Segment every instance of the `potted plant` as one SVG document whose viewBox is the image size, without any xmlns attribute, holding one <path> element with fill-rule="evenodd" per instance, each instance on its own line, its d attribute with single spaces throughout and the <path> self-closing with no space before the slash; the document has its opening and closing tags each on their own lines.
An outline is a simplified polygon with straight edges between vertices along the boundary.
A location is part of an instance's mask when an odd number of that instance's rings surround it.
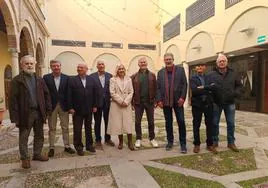
<svg viewBox="0 0 268 188">
<path fill-rule="evenodd" d="M 3 101 L 4 103 L 4 98 L 0 96 L 0 127 L 2 124 L 2 122 L 4 115 L 5 110 L 2 106 Z"/>
</svg>

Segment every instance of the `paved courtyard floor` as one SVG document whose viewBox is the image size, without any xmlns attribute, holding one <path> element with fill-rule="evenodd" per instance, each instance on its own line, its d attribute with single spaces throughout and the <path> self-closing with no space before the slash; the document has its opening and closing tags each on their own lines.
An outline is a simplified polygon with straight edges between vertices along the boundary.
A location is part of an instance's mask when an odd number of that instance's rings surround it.
<svg viewBox="0 0 268 188">
<path fill-rule="evenodd" d="M 96 154 L 86 153 L 84 157 L 64 153 L 60 126 L 58 125 L 56 142 L 56 153 L 54 158 L 50 158 L 49 162 L 31 162 L 32 168 L 27 170 L 22 169 L 20 165 L 18 146 L 18 129 L 7 120 L 3 121 L 3 126 L 0 130 L 0 187 L 10 187 L 14 188 L 31 187 L 93 187 L 104 188 L 108 187 L 129 188 L 185 187 L 261 187 L 268 186 L 268 115 L 264 114 L 244 112 L 237 111 L 236 118 L 236 144 L 240 149 L 240 153 L 234 153 L 227 149 L 226 136 L 226 126 L 224 117 L 222 114 L 220 133 L 219 154 L 213 155 L 206 150 L 205 141 L 205 128 L 204 124 L 202 125 L 201 136 L 202 144 L 200 153 L 195 155 L 192 151 L 193 147 L 192 120 L 190 108 L 186 108 L 185 112 L 187 131 L 187 143 L 188 153 L 185 155 L 179 153 L 178 140 L 178 130 L 176 122 L 174 122 L 174 127 L 176 146 L 170 151 L 165 150 L 166 137 L 163 114 L 161 110 L 157 109 L 155 113 L 156 135 L 156 139 L 159 144 L 159 148 L 152 148 L 148 139 L 148 134 L 146 116 L 142 120 L 143 132 L 142 148 L 130 151 L 125 144 L 123 150 L 119 150 L 115 147 L 111 147 L 104 145 L 104 150 L 97 150 Z M 43 150 L 45 154 L 48 150 L 48 128 L 45 124 L 45 144 Z M 33 134 L 31 134 L 28 144 L 31 152 L 32 148 Z M 70 138 L 72 141 L 72 124 L 70 121 Z M 116 137 L 112 138 L 117 146 L 118 141 Z"/>
</svg>

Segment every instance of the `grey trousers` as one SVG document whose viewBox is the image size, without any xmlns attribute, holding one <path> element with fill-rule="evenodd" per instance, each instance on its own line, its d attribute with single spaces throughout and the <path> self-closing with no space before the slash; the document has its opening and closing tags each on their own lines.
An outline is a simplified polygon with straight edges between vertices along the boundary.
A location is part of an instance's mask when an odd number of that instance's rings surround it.
<svg viewBox="0 0 268 188">
<path fill-rule="evenodd" d="M 68 112 L 64 112 L 59 104 L 57 104 L 56 107 L 52 113 L 52 115 L 48 117 L 49 135 L 49 142 L 50 148 L 54 148 L 56 134 L 57 118 L 59 115 L 60 123 L 60 124 L 62 131 L 63 142 L 65 147 L 68 148 L 70 147 L 69 142 L 69 116 Z"/>
<path fill-rule="evenodd" d="M 33 153 L 34 156 L 40 156 L 42 151 L 44 141 L 44 137 L 43 124 L 41 116 L 39 111 L 35 110 L 30 110 L 29 116 L 28 125 L 27 125 L 23 127 L 19 128 L 19 146 L 20 156 L 21 160 L 26 160 L 30 159 L 30 157 L 28 151 L 28 139 L 32 128 L 33 128 L 34 134 Z"/>
</svg>

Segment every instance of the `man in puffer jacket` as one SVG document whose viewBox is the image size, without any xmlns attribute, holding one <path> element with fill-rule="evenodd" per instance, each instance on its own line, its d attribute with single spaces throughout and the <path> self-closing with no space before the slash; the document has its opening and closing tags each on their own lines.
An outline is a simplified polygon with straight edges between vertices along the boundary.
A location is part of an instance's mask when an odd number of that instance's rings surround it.
<svg viewBox="0 0 268 188">
<path fill-rule="evenodd" d="M 228 61 L 227 57 L 223 54 L 219 54 L 216 62 L 216 66 L 215 70 L 209 73 L 210 78 L 216 85 L 218 89 L 214 95 L 215 96 L 213 110 L 213 119 L 215 126 L 215 132 L 213 135 L 213 142 L 215 147 L 219 146 L 218 145 L 219 137 L 219 124 L 222 111 L 224 112 L 226 118 L 227 126 L 227 134 L 228 148 L 235 152 L 239 151 L 235 144 L 235 139 L 234 135 L 235 127 L 235 99 L 239 97 L 241 92 L 242 86 L 241 81 L 237 75 L 234 70 L 228 67 Z"/>
</svg>

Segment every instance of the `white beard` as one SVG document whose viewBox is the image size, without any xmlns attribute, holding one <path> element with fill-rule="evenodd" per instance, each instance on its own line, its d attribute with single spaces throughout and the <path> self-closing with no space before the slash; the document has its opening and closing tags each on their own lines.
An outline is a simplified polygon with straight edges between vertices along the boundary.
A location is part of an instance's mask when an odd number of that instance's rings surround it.
<svg viewBox="0 0 268 188">
<path fill-rule="evenodd" d="M 26 73 L 31 75 L 35 73 L 35 70 L 33 69 L 31 70 L 27 69 L 22 70 Z"/>
</svg>

